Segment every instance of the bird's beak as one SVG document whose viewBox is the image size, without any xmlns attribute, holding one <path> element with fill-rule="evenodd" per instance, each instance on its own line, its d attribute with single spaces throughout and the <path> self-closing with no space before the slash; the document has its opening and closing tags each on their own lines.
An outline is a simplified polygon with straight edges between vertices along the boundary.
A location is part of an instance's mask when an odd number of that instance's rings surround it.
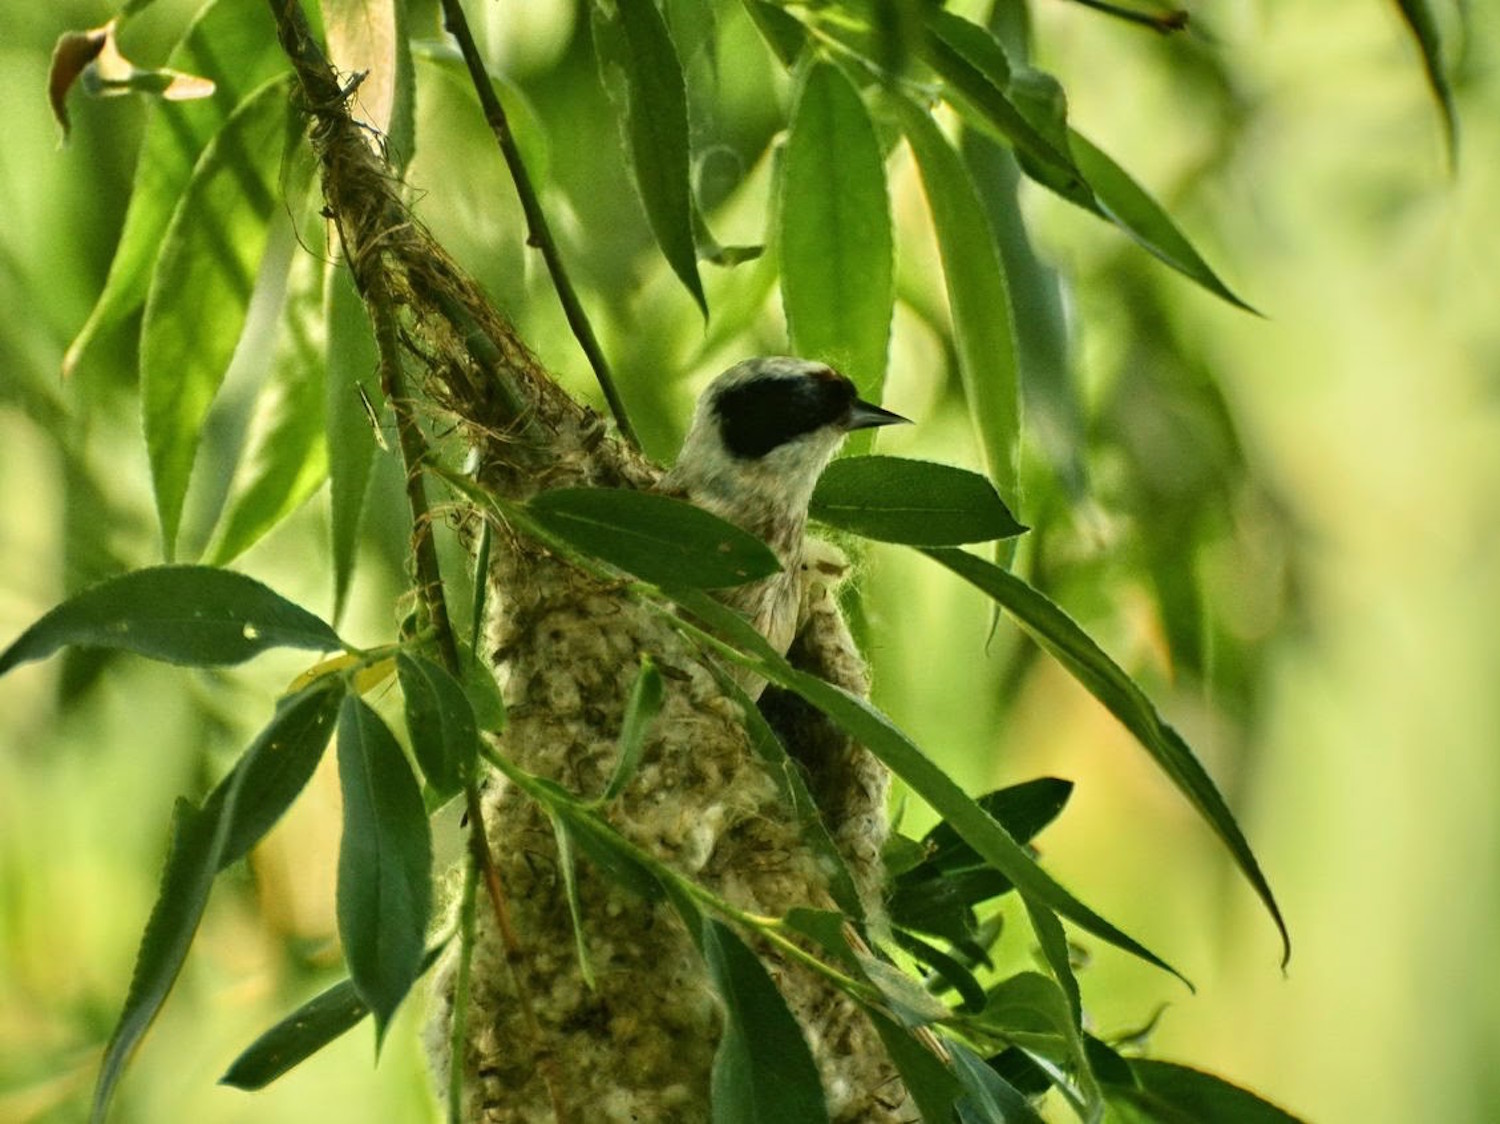
<svg viewBox="0 0 1500 1124">
<path fill-rule="evenodd" d="M 896 424 L 911 424 L 910 420 L 900 415 L 862 400 L 856 399 L 851 407 L 848 419 L 844 424 L 845 430 L 852 430 Z"/>
</svg>

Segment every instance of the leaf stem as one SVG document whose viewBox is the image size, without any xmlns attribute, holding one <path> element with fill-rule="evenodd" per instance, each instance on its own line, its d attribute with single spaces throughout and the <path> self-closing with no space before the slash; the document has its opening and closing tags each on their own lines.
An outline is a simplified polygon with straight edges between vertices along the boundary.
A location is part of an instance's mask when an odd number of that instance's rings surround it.
<svg viewBox="0 0 1500 1124">
<path fill-rule="evenodd" d="M 804 949 L 786 935 L 783 919 L 756 914 L 740 909 L 623 836 L 597 813 L 591 802 L 572 796 L 556 786 L 538 782 L 536 778 L 485 744 L 480 751 L 494 767 L 552 814 L 572 815 L 589 820 L 591 829 L 609 837 L 610 843 L 649 871 L 660 881 L 671 885 L 715 913 L 759 935 L 777 948 L 780 953 L 819 974 L 857 1000 L 877 1006 L 881 998 L 872 987 L 845 974 Z"/>
<path fill-rule="evenodd" d="M 457 40 L 482 109 L 510 173 L 528 225 L 528 244 L 540 250 L 567 320 L 596 377 L 623 438 L 638 449 L 640 442 L 630 421 L 607 360 L 570 279 L 499 98 L 495 92 L 466 19 L 460 0 L 442 0 L 445 28 Z"/>
<path fill-rule="evenodd" d="M 466 1044 L 470 978 L 476 923 L 476 892 L 479 870 L 478 863 L 471 859 L 465 866 L 457 928 L 460 942 L 458 967 L 454 986 L 449 1051 L 448 1110 L 449 1124 L 462 1124 L 464 1072 L 464 1053 Z"/>
</svg>

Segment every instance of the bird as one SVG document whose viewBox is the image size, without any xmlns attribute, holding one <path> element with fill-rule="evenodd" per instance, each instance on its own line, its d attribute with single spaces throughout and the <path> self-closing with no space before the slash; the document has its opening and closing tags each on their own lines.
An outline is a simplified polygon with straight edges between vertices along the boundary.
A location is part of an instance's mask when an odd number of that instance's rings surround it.
<svg viewBox="0 0 1500 1124">
<path fill-rule="evenodd" d="M 785 655 L 796 635 L 810 580 L 848 567 L 836 548 L 805 536 L 808 508 L 819 477 L 851 431 L 910 422 L 907 418 L 861 399 L 853 382 L 823 362 L 787 356 L 761 356 L 740 361 L 715 378 L 701 394 L 678 460 L 661 482 L 661 491 L 687 500 L 765 541 L 776 555 L 783 569 L 771 577 L 720 592 L 720 600 L 744 614 L 779 654 Z"/>
</svg>

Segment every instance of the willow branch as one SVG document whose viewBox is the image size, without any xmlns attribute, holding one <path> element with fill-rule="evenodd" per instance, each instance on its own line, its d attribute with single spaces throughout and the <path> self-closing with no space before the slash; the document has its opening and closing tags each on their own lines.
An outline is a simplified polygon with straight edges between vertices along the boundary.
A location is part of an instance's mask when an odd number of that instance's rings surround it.
<svg viewBox="0 0 1500 1124">
<path fill-rule="evenodd" d="M 442 0 L 445 28 L 457 40 L 482 109 L 510 173 L 528 225 L 528 243 L 541 251 L 568 323 L 593 370 L 623 438 L 637 448 L 640 443 L 631 424 L 608 363 L 572 283 L 500 101 L 495 92 L 466 19 L 460 0 Z"/>
</svg>

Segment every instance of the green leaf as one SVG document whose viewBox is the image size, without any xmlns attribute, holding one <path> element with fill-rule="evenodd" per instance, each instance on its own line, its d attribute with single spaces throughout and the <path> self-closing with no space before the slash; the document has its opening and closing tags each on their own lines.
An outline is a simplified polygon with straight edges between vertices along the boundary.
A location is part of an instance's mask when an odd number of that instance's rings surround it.
<svg viewBox="0 0 1500 1124">
<path fill-rule="evenodd" d="M 1074 1075 L 1084 1102 L 1093 1118 L 1097 1118 L 1103 1097 L 1090 1067 L 1080 1028 L 1074 1016 L 1071 1000 L 1059 983 L 1037 972 L 1020 972 L 991 988 L 986 1006 L 976 1024 L 1016 1045 L 1069 1068 Z"/>
<path fill-rule="evenodd" d="M 287 81 L 278 78 L 261 87 L 237 109 L 201 155 L 166 230 L 146 301 L 141 338 L 141 392 L 143 424 L 166 557 L 173 555 L 187 489 L 205 418 L 233 357 L 255 285 L 258 267 L 266 248 L 271 219 L 282 193 L 277 180 L 290 123 Z"/>
<path fill-rule="evenodd" d="M 372 421 L 366 409 L 363 382 L 374 379 L 379 360 L 369 320 L 347 267 L 331 264 L 327 268 L 325 297 L 327 329 L 325 392 L 326 439 L 330 485 L 330 519 L 335 591 L 334 620 L 341 617 L 354 567 L 364 501 L 377 443 Z"/>
<path fill-rule="evenodd" d="M 974 909 L 978 904 L 1009 892 L 1015 887 L 1009 878 L 984 864 L 950 872 L 940 872 L 924 866 L 898 878 L 890 893 L 887 906 L 892 923 L 907 929 L 939 936 L 947 940 L 974 962 L 984 962 L 988 953 L 979 938 L 979 923 Z"/>
<path fill-rule="evenodd" d="M 947 1005 L 931 993 L 915 978 L 899 968 L 870 954 L 856 953 L 861 973 L 880 992 L 887 1010 L 904 1026 L 914 1027 L 941 1022 L 951 1014 Z"/>
<path fill-rule="evenodd" d="M 892 875 L 887 905 L 892 921 L 904 927 L 944 937 L 974 962 L 986 962 L 987 946 L 979 937 L 980 928 L 974 906 L 1008 892 L 1014 887 L 1009 879 L 992 867 L 944 821 L 927 833 L 920 847 L 923 856 L 920 862 Z M 1072 783 L 1051 778 L 1041 778 L 982 796 L 976 801 L 1019 843 L 1025 844 L 1060 812 L 1072 789 Z"/>
<path fill-rule="evenodd" d="M 804 773 L 790 758 L 784 746 L 758 706 L 725 669 L 714 664 L 711 668 L 719 687 L 739 708 L 751 747 L 767 766 L 782 801 L 793 813 L 803 838 L 816 853 L 819 865 L 828 880 L 828 891 L 833 900 L 850 918 L 864 918 L 865 909 L 844 857 L 835 843 L 807 786 Z"/>
<path fill-rule="evenodd" d="M 1070 950 L 1064 929 L 1056 914 L 1042 906 L 1027 902 L 1027 912 L 1043 956 L 1067 1002 L 1070 1033 L 1082 1058 L 1082 1013 L 1080 989 L 1072 966 Z"/>
<path fill-rule="evenodd" d="M 764 0 L 744 0 L 745 8 L 763 39 L 784 66 L 790 68 L 795 64 L 807 39 L 806 32 L 801 23 L 784 9 Z"/>
<path fill-rule="evenodd" d="M 1452 90 L 1447 77 L 1442 45 L 1436 20 L 1428 0 L 1396 0 L 1399 9 L 1419 47 L 1427 80 L 1441 111 L 1450 161 L 1456 163 L 1458 150 L 1457 119 Z"/>
<path fill-rule="evenodd" d="M 944 952 L 928 942 L 902 930 L 895 930 L 892 935 L 896 943 L 916 960 L 932 969 L 938 977 L 937 981 L 930 981 L 925 985 L 935 992 L 940 992 L 946 987 L 959 993 L 963 1011 L 973 1013 L 983 1010 L 986 995 L 974 975 L 959 959 Z"/>
<path fill-rule="evenodd" d="M 326 334 L 322 299 L 324 264 L 320 253 L 322 220 L 313 220 L 302 226 L 303 235 L 316 243 L 292 261 L 271 369 L 257 400 L 250 435 L 231 490 L 229 509 L 204 562 L 221 566 L 245 551 L 309 498 L 319 488 L 329 472 L 325 437 L 323 352 Z"/>
<path fill-rule="evenodd" d="M 978 804 L 993 817 L 1019 842 L 1028 842 L 1059 815 L 1073 792 L 1073 782 L 1055 777 L 1042 777 L 997 790 L 978 798 Z M 935 870 L 950 872 L 982 863 L 979 855 L 945 822 L 939 822 L 923 837 L 928 861 Z"/>
<path fill-rule="evenodd" d="M 221 1084 L 249 1091 L 263 1088 L 355 1026 L 369 1014 L 370 1009 L 359 997 L 352 980 L 346 978 L 322 992 L 267 1030 L 239 1055 L 220 1079 Z M 424 974 L 448 945 L 445 940 L 427 950 L 418 973 Z"/>
<path fill-rule="evenodd" d="M 122 232 L 104 287 L 84 326 L 68 348 L 62 364 L 65 375 L 77 367 L 90 343 L 102 332 L 118 324 L 139 307 L 146 296 L 150 272 L 162 248 L 164 234 L 200 154 L 245 95 L 288 66 L 277 42 L 274 23 L 268 7 L 235 0 L 213 0 L 204 6 L 168 58 L 167 66 L 210 79 L 216 87 L 212 98 L 188 102 L 160 102 L 151 106 L 140 148 Z"/>
<path fill-rule="evenodd" d="M 713 1124 L 816 1124 L 829 1118 L 818 1073 L 801 1031 L 772 980 L 754 953 L 728 928 L 714 919 L 704 920 L 700 944 L 713 984 L 724 1006 L 725 1021 L 710 1080 Z"/>
<path fill-rule="evenodd" d="M 1005 830 L 883 714 L 866 701 L 816 677 L 798 671 L 768 645 L 763 637 L 742 617 L 698 591 L 665 591 L 668 597 L 706 623 L 737 650 L 725 654 L 769 680 L 798 694 L 821 710 L 878 757 L 956 830 L 985 860 L 1012 881 L 1022 895 L 1042 903 L 1094 935 L 1183 979 L 1171 966 L 1092 911 L 1048 875 Z"/>
<path fill-rule="evenodd" d="M 954 1069 L 966 1092 L 958 1105 L 958 1118 L 961 1124 L 1043 1124 L 1042 1118 L 1031 1106 L 1030 1102 L 983 1059 L 961 1043 L 949 1042 L 948 1047 L 953 1057 Z"/>
<path fill-rule="evenodd" d="M 596 983 L 583 926 L 583 911 L 579 891 L 572 833 L 564 817 L 553 815 L 552 822 L 558 854 L 558 864 L 562 874 L 563 884 L 573 930 L 581 977 L 590 990 L 596 990 Z"/>
<path fill-rule="evenodd" d="M 1300 1124 L 1299 1119 L 1253 1094 L 1213 1075 L 1177 1064 L 1143 1059 L 1129 1059 L 1129 1065 L 1140 1087 L 1106 1085 L 1105 1092 L 1112 1109 L 1126 1109 L 1121 1115 L 1131 1124 L 1201 1124 L 1206 1121 L 1216 1124 Z"/>
<path fill-rule="evenodd" d="M 921 1114 L 921 1120 L 930 1124 L 946 1124 L 953 1119 L 954 1103 L 964 1090 L 954 1074 L 930 1048 L 913 1036 L 911 1032 L 875 1010 L 866 1008 L 866 1014 L 874 1025 L 891 1060 Z"/>
<path fill-rule="evenodd" d="M 652 0 L 615 0 L 612 14 L 602 4 L 594 6 L 594 37 L 605 85 L 615 96 L 622 119 L 632 169 L 655 239 L 672 268 L 707 318 L 707 305 L 697 267 L 697 253 L 693 235 L 693 205 L 690 188 L 689 139 L 686 91 L 682 69 L 666 24 Z"/>
<path fill-rule="evenodd" d="M 405 701 L 405 718 L 414 755 L 427 781 L 441 797 L 446 798 L 460 791 L 474 774 L 479 750 L 477 724 L 474 711 L 463 685 L 438 664 L 423 656 L 401 650 L 396 657 L 397 671 Z"/>
<path fill-rule="evenodd" d="M 664 496 L 624 489 L 577 489 L 545 491 L 531 500 L 526 509 L 547 530 L 576 548 L 651 582 L 714 588 L 736 585 L 773 574 L 781 568 L 770 548 L 750 534 L 694 505 Z"/>
<path fill-rule="evenodd" d="M 126 650 L 155 659 L 188 666 L 236 665 L 269 648 L 288 647 L 325 651 L 345 647 L 329 625 L 255 580 L 237 573 L 208 567 L 178 565 L 143 568 L 91 586 L 45 614 L 0 655 L 0 675 L 23 663 L 43 659 L 67 645 Z"/>
<path fill-rule="evenodd" d="M 1211 269 L 1161 206 L 1111 158 L 1076 131 L 1068 130 L 1070 150 L 1094 191 L 1105 215 L 1149 252 L 1208 291 L 1235 306 L 1258 315 L 1255 310 L 1231 291 Z"/>
<path fill-rule="evenodd" d="M 859 972 L 860 966 L 846 936 L 846 927 L 850 925 L 850 919 L 842 912 L 801 906 L 794 906 L 781 919 L 781 924 L 786 928 L 810 940 L 831 957 L 834 962 L 852 972 Z"/>
<path fill-rule="evenodd" d="M 988 30 L 941 8 L 928 14 L 929 36 L 926 43 L 926 59 L 952 93 L 958 94 L 965 118 L 1012 145 L 1029 176 L 1084 209 L 1098 212 L 1093 193 L 1077 167 L 1057 127 L 1059 118 L 1053 106 L 1043 113 L 1036 97 L 1039 72 L 1011 68 L 1002 45 Z"/>
<path fill-rule="evenodd" d="M 1015 520 L 988 479 L 974 472 L 933 462 L 878 455 L 845 458 L 832 462 L 817 483 L 809 511 L 816 519 L 867 538 L 919 545 L 945 545 L 986 541 L 1018 535 L 1028 530 Z"/>
<path fill-rule="evenodd" d="M 892 233 L 882 148 L 860 94 L 837 66 L 824 61 L 808 68 L 792 112 L 790 131 L 781 162 L 778 244 L 783 301 L 792 350 L 796 355 L 828 362 L 852 379 L 868 397 L 877 398 L 886 370 L 894 294 Z"/>
<path fill-rule="evenodd" d="M 661 708 L 664 698 L 664 684 L 660 673 L 647 655 L 642 658 L 641 666 L 628 700 L 619 739 L 619 755 L 615 769 L 600 799 L 605 803 L 618 797 L 635 773 L 645 744 L 646 734 Z"/>
<path fill-rule="evenodd" d="M 1083 391 L 1075 374 L 1071 343 L 1073 333 L 1064 299 L 1064 286 L 1058 268 L 1042 259 L 1022 216 L 1020 170 L 1015 154 L 981 130 L 965 129 L 961 143 L 963 159 L 968 166 L 995 235 L 1011 302 L 1028 431 L 1072 501 L 1081 504 L 1087 492 L 1085 453 L 1088 445 L 1082 401 Z"/>
<path fill-rule="evenodd" d="M 664 886 L 650 867 L 641 862 L 621 837 L 609 825 L 602 823 L 586 810 L 565 790 L 557 789 L 558 797 L 547 806 L 559 818 L 565 818 L 571 839 L 608 880 L 649 901 L 659 901 L 670 887 Z"/>
<path fill-rule="evenodd" d="M 129 1060 L 164 1003 L 180 971 L 207 904 L 213 881 L 220 867 L 244 774 L 231 774 L 237 777 L 220 799 L 201 810 L 182 797 L 174 808 L 171 845 L 156 901 L 145 929 L 124 1008 L 106 1047 L 94 1095 L 91 1120 L 96 1124 L 104 1122 L 115 1088 Z"/>
<path fill-rule="evenodd" d="M 1224 843 L 1268 911 L 1283 941 L 1283 966 L 1290 957 L 1290 942 L 1284 919 L 1261 869 L 1233 816 L 1213 782 L 1179 734 L 1163 720 L 1142 690 L 1070 617 L 1046 597 L 1004 569 L 956 548 L 924 548 L 923 552 L 993 598 L 1031 636 L 1055 658 L 1133 734 Z"/>
<path fill-rule="evenodd" d="M 337 917 L 344 954 L 358 995 L 374 1012 L 378 1050 L 391 1016 L 419 974 L 431 901 L 431 845 L 428 821 L 418 785 L 397 742 L 378 715 L 355 694 L 343 700 L 338 725 L 338 755 L 344 815 L 338 870 Z"/>
<path fill-rule="evenodd" d="M 929 114 L 910 101 L 900 97 L 892 99 L 919 167 L 943 264 L 961 378 L 988 471 L 1002 495 L 1017 496 L 1019 487 L 1020 398 L 1016 348 L 1007 286 L 992 231 L 966 169 Z"/>
<path fill-rule="evenodd" d="M 205 811 L 227 803 L 229 793 L 240 786 L 220 860 L 221 869 L 247 854 L 268 832 L 310 780 L 329 742 L 346 689 L 342 677 L 328 675 L 296 694 L 278 700 L 275 715 L 205 802 Z"/>
</svg>

